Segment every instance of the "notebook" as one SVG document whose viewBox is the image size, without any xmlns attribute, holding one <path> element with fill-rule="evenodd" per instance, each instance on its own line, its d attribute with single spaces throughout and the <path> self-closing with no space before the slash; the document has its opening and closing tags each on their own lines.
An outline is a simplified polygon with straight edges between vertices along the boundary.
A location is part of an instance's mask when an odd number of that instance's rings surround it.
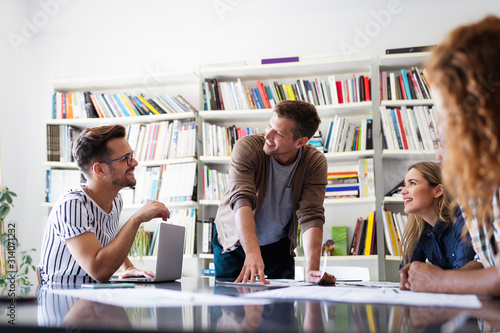
<svg viewBox="0 0 500 333">
<path fill-rule="evenodd" d="M 182 271 L 185 231 L 185 227 L 164 222 L 160 222 L 159 232 L 157 237 L 158 245 L 158 251 L 156 263 L 155 278 L 139 277 L 132 277 L 120 279 L 118 278 L 111 279 L 110 282 L 149 282 L 147 283 L 172 281 L 181 278 Z"/>
</svg>

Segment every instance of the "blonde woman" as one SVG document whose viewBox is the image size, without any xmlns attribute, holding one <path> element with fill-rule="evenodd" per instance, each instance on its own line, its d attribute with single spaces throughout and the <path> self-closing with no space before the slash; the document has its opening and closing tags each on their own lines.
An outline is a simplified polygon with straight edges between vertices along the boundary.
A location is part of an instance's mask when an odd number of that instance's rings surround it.
<svg viewBox="0 0 500 333">
<path fill-rule="evenodd" d="M 500 296 L 500 259 L 499 255 L 500 233 L 500 48 L 500 18 L 489 16 L 479 22 L 459 27 L 452 31 L 447 37 L 433 52 L 427 65 L 433 90 L 432 96 L 440 118 L 439 127 L 443 140 L 444 153 L 443 160 L 445 185 L 456 194 L 466 217 L 466 222 L 479 262 L 470 262 L 458 270 L 443 270 L 436 266 L 413 262 L 407 271 L 408 277 L 405 287 L 413 291 L 460 293 L 495 296 Z"/>
<path fill-rule="evenodd" d="M 432 264 L 444 269 L 457 269 L 474 259 L 475 253 L 472 247 L 468 233 L 464 238 L 462 232 L 465 223 L 461 211 L 456 203 L 443 188 L 441 176 L 441 167 L 439 163 L 433 162 L 421 162 L 410 166 L 406 175 L 402 192 L 404 203 L 404 212 L 410 215 L 402 238 L 403 256 L 402 264 L 406 267 L 401 270 L 401 289 L 405 289 L 406 274 L 407 264 L 416 261 L 423 262 L 427 260 Z"/>
</svg>

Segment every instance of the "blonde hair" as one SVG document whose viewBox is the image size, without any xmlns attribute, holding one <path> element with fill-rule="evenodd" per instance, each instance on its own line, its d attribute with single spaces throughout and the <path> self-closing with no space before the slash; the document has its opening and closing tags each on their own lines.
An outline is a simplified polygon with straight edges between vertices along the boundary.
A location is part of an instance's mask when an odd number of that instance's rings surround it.
<svg viewBox="0 0 500 333">
<path fill-rule="evenodd" d="M 466 217 L 469 221 L 475 216 L 481 226 L 485 224 L 492 233 L 492 207 L 491 203 L 493 195 L 500 187 L 500 111 L 500 26 L 500 18 L 489 16 L 479 22 L 459 27 L 452 31 L 447 37 L 433 52 L 426 66 L 434 89 L 440 93 L 444 102 L 443 119 L 446 124 L 444 148 L 446 156 L 443 163 L 444 171 L 444 179 L 446 186 L 456 194 Z"/>
<path fill-rule="evenodd" d="M 423 232 L 426 223 L 423 218 L 415 214 L 409 214 L 408 218 L 408 222 L 404 229 L 404 232 L 401 240 L 402 248 L 402 258 L 404 265 L 411 262 L 413 252 Z M 438 162 L 420 162 L 409 166 L 408 171 L 414 169 L 419 171 L 427 182 L 429 186 L 433 188 L 442 183 L 441 166 Z M 456 202 L 452 199 L 447 191 L 443 189 L 443 194 L 438 199 L 436 207 L 435 206 L 437 219 L 444 222 L 449 222 L 453 221 L 454 211 L 457 206 Z"/>
</svg>

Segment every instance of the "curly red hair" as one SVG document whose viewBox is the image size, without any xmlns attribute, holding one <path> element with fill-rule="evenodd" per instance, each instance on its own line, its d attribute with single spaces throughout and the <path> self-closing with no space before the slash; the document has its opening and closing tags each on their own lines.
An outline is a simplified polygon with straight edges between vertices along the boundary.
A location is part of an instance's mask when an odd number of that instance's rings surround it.
<svg viewBox="0 0 500 333">
<path fill-rule="evenodd" d="M 475 216 L 481 224 L 491 220 L 492 214 L 491 200 L 494 192 L 500 190 L 500 18 L 489 16 L 476 23 L 462 26 L 453 30 L 447 37 L 433 52 L 426 65 L 430 77 L 433 90 L 437 90 L 443 99 L 443 118 L 439 121 L 444 121 L 446 125 L 444 134 L 445 140 L 444 146 L 446 157 L 443 163 L 444 169 L 444 180 L 448 188 L 455 192 L 468 219 Z"/>
</svg>

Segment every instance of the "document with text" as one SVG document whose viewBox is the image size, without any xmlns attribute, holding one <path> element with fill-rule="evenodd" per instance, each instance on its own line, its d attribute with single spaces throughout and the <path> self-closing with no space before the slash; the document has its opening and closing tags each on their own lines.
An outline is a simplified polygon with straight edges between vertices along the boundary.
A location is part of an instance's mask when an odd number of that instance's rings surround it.
<svg viewBox="0 0 500 333">
<path fill-rule="evenodd" d="M 279 299 L 296 300 L 319 300 L 336 302 L 357 303 L 394 304 L 420 306 L 453 307 L 458 308 L 481 308 L 481 303 L 476 295 L 467 295 L 445 294 L 404 291 L 394 288 L 374 288 L 352 287 L 333 287 L 311 286 L 306 286 L 302 287 L 291 287 L 261 291 L 242 295 L 241 297 L 251 299 L 271 299 L 275 300 Z"/>
</svg>

